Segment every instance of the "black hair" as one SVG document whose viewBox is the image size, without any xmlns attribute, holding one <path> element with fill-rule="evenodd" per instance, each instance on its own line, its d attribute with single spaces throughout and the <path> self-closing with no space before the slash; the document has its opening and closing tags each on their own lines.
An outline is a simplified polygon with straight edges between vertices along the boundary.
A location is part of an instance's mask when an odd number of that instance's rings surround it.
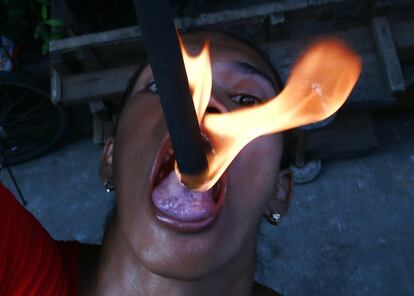
<svg viewBox="0 0 414 296">
<path fill-rule="evenodd" d="M 269 56 L 264 50 L 257 46 L 257 42 L 252 38 L 246 34 L 239 31 L 229 30 L 221 27 L 217 28 L 206 28 L 201 27 L 195 28 L 181 30 L 181 34 L 186 34 L 208 32 L 221 34 L 227 36 L 247 45 L 260 55 L 269 67 L 277 84 L 273 86 L 278 93 L 283 89 L 283 83 L 280 75 L 273 65 Z M 137 80 L 142 72 L 148 65 L 148 61 L 147 61 L 139 66 L 130 79 L 127 87 L 122 97 L 120 112 L 121 113 L 128 100 L 132 94 Z M 289 132 L 284 132 L 283 134 L 284 142 L 281 163 L 281 168 L 286 168 L 289 166 L 291 159 L 291 137 Z M 115 134 L 118 126 L 118 120 L 115 125 Z"/>
</svg>

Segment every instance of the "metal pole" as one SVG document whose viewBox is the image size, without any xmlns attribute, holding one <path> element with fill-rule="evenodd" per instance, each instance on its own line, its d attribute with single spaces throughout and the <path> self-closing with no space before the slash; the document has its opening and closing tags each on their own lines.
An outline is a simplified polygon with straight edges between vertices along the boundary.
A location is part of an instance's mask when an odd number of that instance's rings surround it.
<svg viewBox="0 0 414 296">
<path fill-rule="evenodd" d="M 142 35 L 157 86 L 161 101 L 163 111 L 170 136 L 179 170 L 183 175 L 192 176 L 198 176 L 207 170 L 208 165 L 200 131 L 192 98 L 190 91 L 184 64 L 173 19 L 172 9 L 169 0 L 134 0 L 136 12 L 139 19 Z"/>
</svg>

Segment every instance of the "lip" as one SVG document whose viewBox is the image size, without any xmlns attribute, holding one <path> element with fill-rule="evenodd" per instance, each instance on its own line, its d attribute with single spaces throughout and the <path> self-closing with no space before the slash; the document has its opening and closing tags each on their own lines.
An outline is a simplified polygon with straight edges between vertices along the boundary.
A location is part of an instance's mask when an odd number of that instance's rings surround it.
<svg viewBox="0 0 414 296">
<path fill-rule="evenodd" d="M 217 195 L 217 199 L 213 213 L 209 216 L 200 220 L 194 221 L 186 221 L 180 220 L 165 213 L 160 211 L 154 204 L 151 197 L 152 192 L 156 185 L 157 174 L 161 168 L 163 161 L 163 157 L 169 149 L 172 149 L 172 144 L 168 135 L 163 141 L 158 152 L 151 172 L 150 191 L 150 198 L 151 209 L 157 221 L 163 226 L 171 230 L 178 232 L 199 232 L 204 231 L 211 227 L 220 215 L 224 203 L 227 186 L 227 172 L 224 173 L 215 186 L 215 190 L 218 190 Z"/>
</svg>

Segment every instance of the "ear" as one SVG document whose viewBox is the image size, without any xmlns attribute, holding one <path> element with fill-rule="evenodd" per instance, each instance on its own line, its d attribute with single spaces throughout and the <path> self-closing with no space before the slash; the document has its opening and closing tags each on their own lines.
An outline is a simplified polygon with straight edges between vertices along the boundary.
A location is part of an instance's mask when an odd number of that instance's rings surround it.
<svg viewBox="0 0 414 296">
<path fill-rule="evenodd" d="M 291 171 L 287 169 L 284 169 L 279 172 L 278 176 L 275 190 L 273 194 L 272 199 L 269 203 L 266 211 L 271 210 L 276 213 L 280 214 L 282 216 L 286 214 L 288 210 L 289 205 L 292 199 L 293 177 Z"/>
<path fill-rule="evenodd" d="M 112 166 L 113 158 L 113 153 L 114 139 L 112 138 L 108 138 L 105 144 L 101 161 L 100 172 L 100 176 L 103 183 L 108 182 L 113 183 L 113 164 Z"/>
</svg>

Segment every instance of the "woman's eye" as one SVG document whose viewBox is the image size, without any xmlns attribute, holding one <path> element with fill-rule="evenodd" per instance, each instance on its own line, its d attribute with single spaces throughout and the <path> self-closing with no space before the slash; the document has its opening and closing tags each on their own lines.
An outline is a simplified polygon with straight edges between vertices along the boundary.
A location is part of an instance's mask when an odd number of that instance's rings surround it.
<svg viewBox="0 0 414 296">
<path fill-rule="evenodd" d="M 158 93 L 158 89 L 156 84 L 155 81 L 150 83 L 146 86 L 146 90 L 147 89 L 155 93 Z"/>
<path fill-rule="evenodd" d="M 261 100 L 254 96 L 250 95 L 246 95 L 242 94 L 244 95 L 236 95 L 231 97 L 232 100 L 236 103 L 240 105 L 246 106 L 259 104 L 261 101 Z"/>
</svg>

